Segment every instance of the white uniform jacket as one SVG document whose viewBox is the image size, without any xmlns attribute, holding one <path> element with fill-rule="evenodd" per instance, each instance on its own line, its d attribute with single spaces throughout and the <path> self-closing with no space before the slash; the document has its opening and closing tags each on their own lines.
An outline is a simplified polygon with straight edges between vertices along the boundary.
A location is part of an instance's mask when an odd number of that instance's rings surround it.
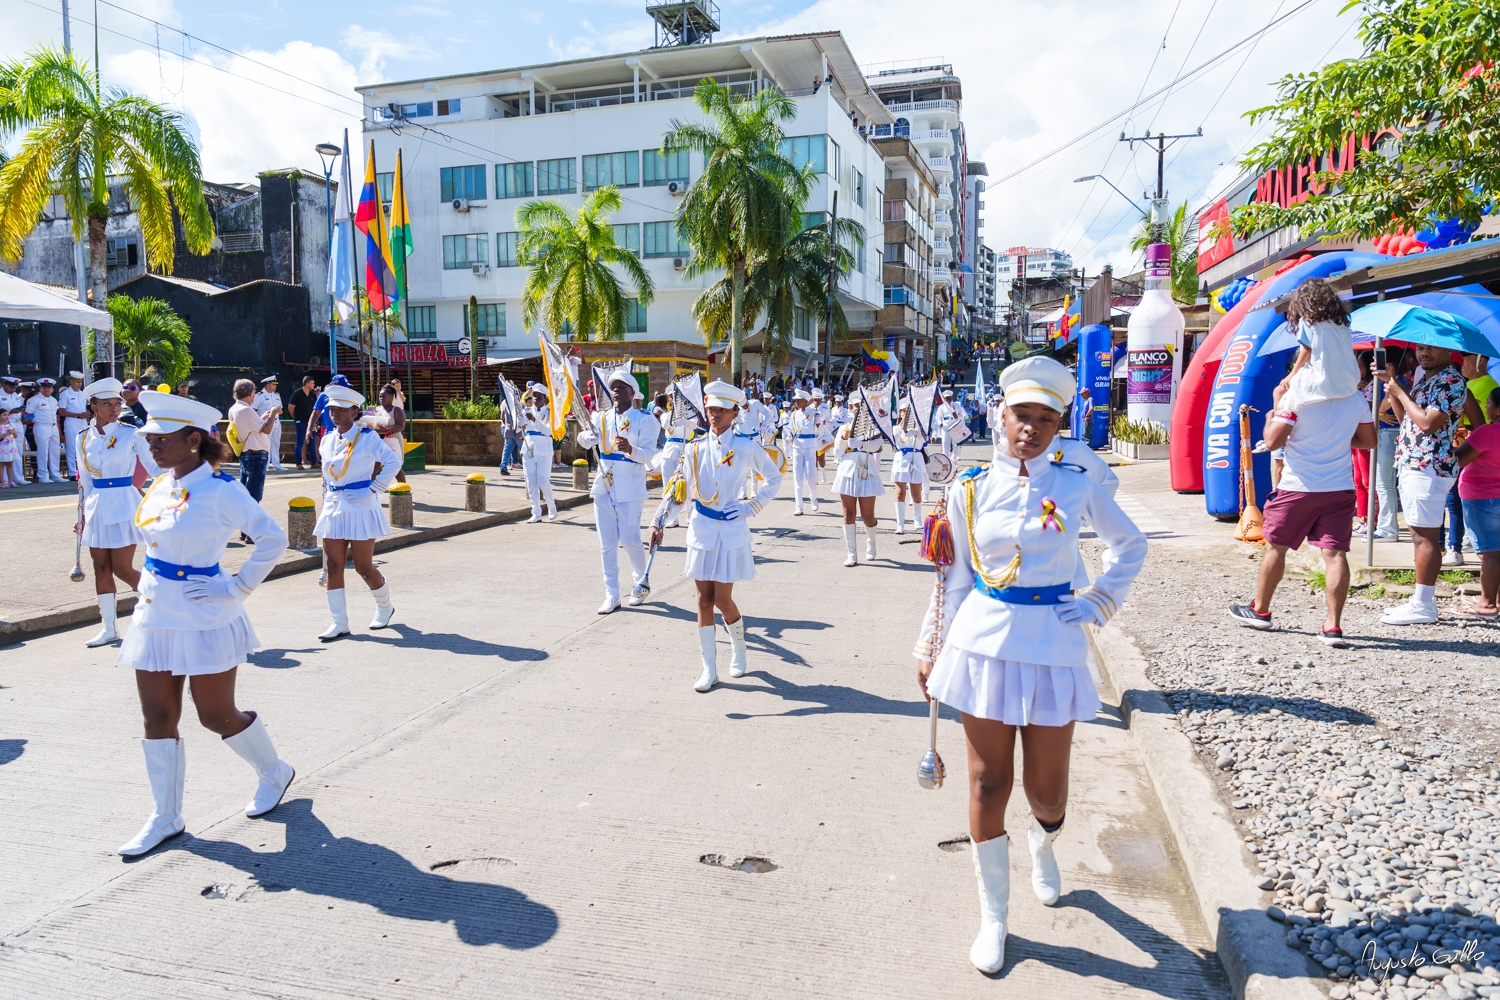
<svg viewBox="0 0 1500 1000">
<path fill-rule="evenodd" d="M 159 476 L 142 501 L 135 522 L 145 536 L 146 567 L 138 588 L 141 598 L 134 611 L 134 626 L 144 628 L 208 631 L 228 625 L 244 614 L 243 598 L 201 603 L 186 598 L 181 583 L 187 577 L 228 575 L 217 567 L 229 540 L 243 532 L 255 542 L 254 551 L 236 574 L 245 592 L 261 584 L 285 550 L 288 536 L 235 478 L 215 471 L 206 462 L 179 480 L 169 471 Z"/>
<path fill-rule="evenodd" d="M 786 422 L 788 438 L 794 452 L 815 452 L 821 443 L 821 433 L 814 410 L 810 407 L 803 410 L 793 410 L 788 414 Z"/>
<path fill-rule="evenodd" d="M 56 393 L 59 411 L 65 410 L 76 413 L 88 413 L 86 396 L 83 390 L 75 390 L 67 386 Z M 71 443 L 76 442 L 76 437 L 88 421 L 88 417 L 64 417 L 64 425 L 67 440 Z"/>
<path fill-rule="evenodd" d="M 1046 456 L 1053 462 L 1078 465 L 1088 477 L 1104 488 L 1110 497 L 1114 497 L 1119 487 L 1119 479 L 1107 462 L 1081 439 L 1054 437 Z M 1010 451 L 1002 423 L 995 422 L 1001 418 L 998 406 L 990 411 L 992 432 L 994 439 L 994 458 L 1009 457 Z"/>
<path fill-rule="evenodd" d="M 607 495 L 619 503 L 645 499 L 648 494 L 646 482 L 647 467 L 655 456 L 661 429 L 659 422 L 643 410 L 633 408 L 622 414 L 613 407 L 593 413 L 590 428 L 578 431 L 578 443 L 584 447 L 600 446 L 602 469 L 591 490 L 591 496 L 598 497 Z M 617 437 L 625 437 L 633 451 L 629 456 L 613 451 Z"/>
<path fill-rule="evenodd" d="M 273 408 L 283 406 L 282 400 L 279 393 L 267 391 L 259 391 L 253 399 L 252 407 L 263 419 L 270 413 Z"/>
<path fill-rule="evenodd" d="M 335 429 L 324 434 L 319 448 L 325 489 L 322 515 L 378 509 L 381 505 L 376 490 L 388 490 L 401 466 L 376 431 L 355 424 L 346 435 Z M 376 465 L 381 465 L 378 475 L 375 470 Z"/>
<path fill-rule="evenodd" d="M 894 429 L 897 444 L 897 448 L 892 460 L 892 482 L 924 484 L 929 481 L 925 458 L 921 449 L 926 445 L 926 440 L 918 430 L 906 430 L 898 426 Z"/>
<path fill-rule="evenodd" d="M 753 499 L 739 503 L 750 515 L 757 514 L 778 494 L 784 475 L 756 440 L 736 436 L 732 429 L 720 435 L 709 432 L 687 445 L 683 453 L 682 468 L 686 486 L 686 505 L 692 513 L 686 538 L 686 546 L 710 551 L 720 546 L 731 548 L 751 545 L 750 530 L 745 515 L 728 522 L 701 512 L 700 507 L 716 513 L 721 512 L 726 504 L 735 502 L 747 480 L 756 473 L 764 480 Z"/>
<path fill-rule="evenodd" d="M 522 417 L 518 430 L 522 432 L 521 449 L 523 456 L 546 458 L 550 464 L 554 443 L 551 433 L 550 406 L 544 406 L 539 409 L 526 405 L 522 410 Z"/>
<path fill-rule="evenodd" d="M 24 410 L 27 420 L 32 426 L 33 434 L 39 436 L 44 434 L 55 438 L 59 432 L 57 418 L 59 404 L 56 396 L 46 397 L 39 392 L 25 401 Z"/>
<path fill-rule="evenodd" d="M 140 461 L 150 476 L 159 476 L 162 471 L 152 458 L 145 435 L 136 428 L 115 422 L 101 431 L 94 425 L 87 426 L 78 435 L 75 441 L 81 460 L 79 482 L 84 498 L 84 514 L 87 524 L 106 525 L 130 521 L 136 515 L 142 496 L 133 483 L 136 460 Z"/>
<path fill-rule="evenodd" d="M 980 656 L 1057 667 L 1087 667 L 1088 644 L 1082 624 L 1066 624 L 1057 617 L 1057 604 L 1027 606 L 992 598 L 977 588 L 973 554 L 976 550 L 987 574 L 995 578 L 1019 555 L 1019 569 L 1012 586 L 1024 588 L 1072 586 L 1079 561 L 1079 524 L 1086 519 L 1109 548 L 1102 556 L 1103 571 L 1077 599 L 1092 601 L 1107 617 L 1117 611 L 1147 555 L 1146 537 L 1103 489 L 1085 475 L 1038 459 L 1028 463 L 1029 477 L 1020 477 L 1018 461 L 1005 455 L 989 466 L 969 470 L 950 488 L 947 515 L 952 527 L 955 562 L 944 571 L 941 599 L 941 620 L 938 624 L 939 593 L 935 588 L 914 654 L 920 659 L 932 659 L 937 648 L 951 645 Z M 972 516 L 968 507 L 969 483 L 973 483 L 974 507 Z"/>
</svg>

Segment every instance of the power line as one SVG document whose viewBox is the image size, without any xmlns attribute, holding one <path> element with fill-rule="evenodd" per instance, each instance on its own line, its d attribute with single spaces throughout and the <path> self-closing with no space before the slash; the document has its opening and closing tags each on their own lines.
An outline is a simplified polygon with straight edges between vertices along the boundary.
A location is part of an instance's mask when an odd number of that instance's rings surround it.
<svg viewBox="0 0 1500 1000">
<path fill-rule="evenodd" d="M 1216 8 L 1218 0 L 1213 0 L 1198 31 L 1184 56 L 1179 68 L 1179 76 L 1186 67 L 1187 62 L 1201 37 L 1213 12 Z M 1160 113 L 1164 108 L 1167 100 L 1166 96 L 1153 114 L 1152 121 L 1148 124 L 1147 131 L 1153 126 Z"/>
</svg>

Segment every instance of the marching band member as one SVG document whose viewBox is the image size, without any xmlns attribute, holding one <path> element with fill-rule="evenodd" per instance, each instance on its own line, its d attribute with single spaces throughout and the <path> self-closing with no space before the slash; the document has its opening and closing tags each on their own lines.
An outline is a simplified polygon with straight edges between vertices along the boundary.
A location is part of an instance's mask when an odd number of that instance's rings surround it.
<svg viewBox="0 0 1500 1000">
<path fill-rule="evenodd" d="M 369 587 L 378 609 L 369 627 L 374 631 L 388 627 L 394 614 L 388 582 L 373 561 L 375 539 L 392 533 L 376 490 L 388 490 L 400 468 L 375 430 L 359 425 L 363 396 L 350 387 L 331 384 L 325 388 L 333 430 L 324 434 L 319 450 L 325 490 L 323 503 L 313 534 L 321 540 L 325 556 L 327 597 L 333 623 L 317 638 L 326 643 L 350 634 L 344 585 L 346 564 L 351 552 L 356 571 Z"/>
<path fill-rule="evenodd" d="M 908 511 L 915 529 L 920 533 L 922 524 L 921 509 L 923 487 L 929 480 L 926 462 L 922 450 L 926 442 L 917 425 L 912 412 L 910 396 L 901 399 L 895 434 L 897 448 L 892 463 L 892 480 L 896 493 L 896 534 L 904 534 Z"/>
<path fill-rule="evenodd" d="M 523 472 L 531 506 L 531 516 L 526 523 L 536 523 L 542 520 L 542 499 L 547 503 L 549 521 L 555 521 L 558 515 L 551 480 L 554 446 L 551 430 L 550 409 L 544 387 L 538 385 L 533 387 L 530 396 L 531 405 L 523 407 L 521 418 L 523 432 L 522 457 Z"/>
<path fill-rule="evenodd" d="M 90 418 L 87 395 L 84 390 L 84 374 L 78 371 L 68 371 L 68 386 L 57 393 L 58 415 L 62 420 L 61 443 L 66 458 L 67 474 L 70 479 L 77 480 L 80 474 L 78 446 L 79 436 L 89 426 Z"/>
<path fill-rule="evenodd" d="M 145 725 L 143 748 L 154 807 L 142 829 L 117 852 L 126 857 L 141 855 L 183 831 L 184 747 L 179 731 L 184 682 L 189 683 L 200 722 L 254 768 L 259 783 L 244 813 L 254 818 L 275 809 L 295 775 L 293 767 L 279 757 L 259 714 L 240 710 L 235 702 L 236 667 L 257 649 L 259 642 L 242 605 L 247 597 L 268 575 L 286 549 L 287 535 L 234 477 L 216 470 L 229 448 L 211 435 L 222 415 L 213 407 L 174 394 L 150 392 L 140 396 L 149 416 L 142 428 L 154 463 L 164 470 L 142 500 L 134 520 L 148 547 L 133 624 L 122 644 L 117 662 L 134 669 Z M 229 540 L 243 534 L 253 539 L 254 550 L 235 575 L 218 566 Z"/>
<path fill-rule="evenodd" d="M 786 416 L 786 434 L 790 444 L 793 484 L 794 515 L 803 515 L 803 491 L 811 494 L 812 510 L 817 513 L 819 507 L 815 471 L 815 467 L 819 430 L 814 411 L 811 407 L 811 396 L 804 389 L 796 389 L 793 396 L 793 409 Z"/>
<path fill-rule="evenodd" d="M 623 544 L 632 569 L 634 587 L 629 599 L 630 606 L 638 606 L 650 595 L 646 580 L 646 552 L 640 536 L 640 519 L 647 495 L 646 470 L 656 452 L 661 426 L 653 416 L 633 406 L 639 389 L 633 376 L 622 367 L 609 374 L 606 387 L 614 406 L 602 406 L 592 416 L 591 427 L 578 431 L 577 442 L 585 448 L 600 446 L 600 471 L 592 487 L 606 596 L 597 613 L 609 614 L 621 605 L 618 550 Z"/>
<path fill-rule="evenodd" d="M 817 495 L 817 487 L 825 483 L 826 453 L 836 431 L 831 422 L 832 411 L 825 394 L 821 388 L 814 388 L 811 393 L 812 399 L 811 408 L 818 433 L 815 456 L 816 482 L 813 488 L 813 500 L 816 511 Z"/>
<path fill-rule="evenodd" d="M 830 421 L 833 425 L 833 430 L 835 434 L 849 421 L 849 409 L 845 404 L 845 397 L 841 394 L 836 394 L 834 398 L 835 402 L 830 412 Z"/>
<path fill-rule="evenodd" d="M 915 650 L 922 693 L 962 712 L 969 761 L 970 833 L 981 904 L 981 927 L 969 954 L 974 965 L 987 974 L 1003 967 L 1009 896 L 1009 842 L 1004 816 L 1012 783 L 1014 745 L 1018 729 L 1024 753 L 1023 786 L 1033 814 L 1028 833 L 1034 891 L 1044 905 L 1056 905 L 1062 884 L 1051 845 L 1063 825 L 1067 802 L 1069 756 L 1074 722 L 1092 719 L 1101 705 L 1088 670 L 1084 623 L 1103 625 L 1124 599 L 1146 556 L 1147 540 L 1103 488 L 1068 464 L 1051 462 L 1049 452 L 1074 384 L 1068 370 L 1050 358 L 1036 357 L 1011 366 L 1001 376 L 1009 400 L 1002 427 L 1009 449 L 992 464 L 965 471 L 951 489 L 947 521 L 933 532 L 930 555 L 942 568 Z M 1079 524 L 1086 520 L 1107 545 L 1101 574 L 1075 594 L 1074 575 L 1079 562 Z"/>
<path fill-rule="evenodd" d="M 671 409 L 670 405 L 663 409 L 663 416 L 668 420 L 667 437 L 658 459 L 661 466 L 663 487 L 670 483 L 679 470 L 686 445 L 695 438 L 701 429 L 697 419 L 689 414 L 684 420 L 671 422 Z M 673 508 L 662 526 L 666 528 L 679 528 L 677 509 Z"/>
<path fill-rule="evenodd" d="M 839 442 L 843 447 L 833 487 L 840 496 L 844 518 L 843 529 L 847 552 L 845 567 L 857 566 L 856 549 L 856 506 L 865 529 L 867 561 L 877 559 L 875 499 L 885 493 L 880 473 L 883 438 L 877 430 L 867 438 L 853 438 L 853 427 L 863 401 L 855 401 L 851 409 L 851 420 L 838 433 Z"/>
<path fill-rule="evenodd" d="M 120 380 L 106 377 L 89 385 L 85 407 L 94 417 L 68 446 L 78 457 L 80 465 L 79 485 L 83 498 L 82 542 L 90 551 L 103 627 L 86 645 L 93 648 L 118 641 L 115 577 L 137 591 L 140 575 L 133 567 L 134 548 L 145 538 L 133 522 L 142 497 L 133 480 L 137 458 L 152 477 L 162 472 L 153 459 L 145 436 L 134 427 L 119 424 L 118 419 L 124 404 Z"/>
<path fill-rule="evenodd" d="M 956 458 L 958 447 L 958 442 L 956 438 L 950 431 L 955 417 L 962 418 L 962 405 L 955 401 L 953 390 L 949 389 L 942 392 L 943 403 L 938 407 L 936 417 L 940 429 L 941 445 L 944 452 L 951 458 Z"/>
<path fill-rule="evenodd" d="M 728 383 L 716 380 L 705 387 L 705 403 L 711 429 L 684 449 L 682 469 L 688 498 L 693 503 L 687 530 L 686 574 L 695 580 L 698 595 L 697 620 L 703 671 L 693 688 L 702 694 L 718 683 L 714 614 L 718 609 L 731 640 L 730 676 L 742 677 L 748 668 L 744 621 L 733 597 L 734 583 L 755 578 L 751 535 L 746 518 L 760 513 L 779 491 L 783 474 L 757 441 L 743 439 L 732 432 L 736 416 L 745 403 L 745 393 Z M 758 474 L 765 482 L 753 500 L 735 501 L 742 481 Z M 651 532 L 651 545 L 661 543 L 661 511 Z M 663 508 L 670 508 L 672 497 L 663 498 Z"/>
</svg>

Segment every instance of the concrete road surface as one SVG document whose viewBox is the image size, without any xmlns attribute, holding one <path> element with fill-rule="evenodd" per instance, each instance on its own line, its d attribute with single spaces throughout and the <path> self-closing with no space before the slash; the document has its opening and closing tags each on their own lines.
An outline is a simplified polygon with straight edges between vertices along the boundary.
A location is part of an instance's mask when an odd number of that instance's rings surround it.
<svg viewBox="0 0 1500 1000">
<path fill-rule="evenodd" d="M 962 729 L 945 711 L 938 742 L 951 772 L 947 787 L 926 792 L 914 780 L 928 728 L 909 653 L 931 583 L 912 536 L 895 538 L 886 496 L 878 562 L 845 570 L 839 520 L 831 511 L 796 518 L 784 498 L 754 522 L 760 576 L 736 589 L 750 632 L 750 675 L 701 696 L 690 688 L 700 668 L 678 530 L 655 564 L 651 603 L 604 617 L 592 508 L 579 508 L 555 524 L 514 524 L 393 552 L 385 562 L 398 614 L 391 632 L 364 630 L 374 603 L 351 574 L 352 639 L 324 646 L 314 638 L 327 622 L 323 594 L 309 573 L 267 583 L 248 604 L 264 649 L 239 671 L 240 706 L 258 711 L 298 776 L 280 809 L 256 821 L 239 813 L 254 787 L 250 769 L 186 715 L 188 833 L 133 864 L 113 854 L 149 811 L 133 677 L 108 650 L 85 650 L 83 628 L 0 651 L 0 997 L 923 997 L 1223 997 L 1228 994 L 1110 691 L 1100 717 L 1077 728 L 1069 822 L 1058 844 L 1066 895 L 1055 910 L 1034 901 L 1024 845 L 1014 853 L 1009 964 L 991 981 L 967 963 L 978 913 L 967 831 Z M 1024 832 L 1025 806 L 1018 793 L 1010 828 Z"/>
</svg>

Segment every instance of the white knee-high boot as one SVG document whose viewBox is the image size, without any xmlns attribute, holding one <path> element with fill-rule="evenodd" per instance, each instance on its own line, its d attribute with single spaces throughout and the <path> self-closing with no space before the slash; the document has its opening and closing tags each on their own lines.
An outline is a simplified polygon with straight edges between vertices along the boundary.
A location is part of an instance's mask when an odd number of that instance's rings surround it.
<svg viewBox="0 0 1500 1000">
<path fill-rule="evenodd" d="M 877 527 L 868 525 L 864 525 L 864 530 L 866 541 L 866 559 L 874 561 L 877 557 L 877 552 L 876 539 Z"/>
<path fill-rule="evenodd" d="M 86 646 L 90 648 L 102 646 L 118 641 L 119 637 L 117 629 L 117 609 L 116 605 L 117 597 L 115 593 L 95 595 L 100 608 L 102 620 L 102 628 L 96 635 L 87 642 Z"/>
<path fill-rule="evenodd" d="M 995 973 L 1003 967 L 1007 929 L 1009 894 L 1009 844 L 1007 834 L 986 841 L 972 843 L 972 849 L 980 901 L 981 927 L 971 947 L 970 960 L 980 972 Z"/>
<path fill-rule="evenodd" d="M 245 808 L 245 815 L 253 818 L 269 812 L 279 804 L 295 774 L 293 766 L 279 757 L 258 713 L 251 725 L 238 734 L 223 739 L 226 744 L 253 767 L 259 780 L 255 794 Z"/>
<path fill-rule="evenodd" d="M 730 676 L 734 678 L 739 678 L 745 675 L 747 668 L 747 652 L 743 614 L 740 619 L 731 624 L 726 622 L 725 626 L 731 641 L 731 653 Z"/>
<path fill-rule="evenodd" d="M 694 689 L 701 693 L 707 692 L 718 683 L 716 664 L 717 655 L 716 642 L 716 630 L 714 626 L 698 627 L 703 669 L 699 679 L 694 685 Z"/>
<path fill-rule="evenodd" d="M 1039 900 L 1046 906 L 1054 906 L 1060 898 L 1061 878 L 1052 847 L 1053 842 L 1061 830 L 1061 825 L 1055 830 L 1047 832 L 1033 815 L 1028 830 L 1028 845 L 1032 861 L 1032 886 Z"/>
<path fill-rule="evenodd" d="M 857 565 L 856 542 L 856 525 L 850 524 L 844 524 L 843 529 L 847 552 L 847 556 L 844 565 L 849 568 Z"/>
<path fill-rule="evenodd" d="M 920 533 L 923 527 L 920 504 L 912 500 L 907 500 L 908 519 L 912 525 L 914 532 Z"/>
<path fill-rule="evenodd" d="M 165 840 L 181 833 L 185 827 L 181 812 L 185 774 L 185 757 L 183 741 L 179 738 L 166 739 L 145 739 L 141 740 L 153 801 L 153 811 L 134 838 L 117 849 L 117 853 L 126 857 L 138 856 L 146 853 Z"/>
<path fill-rule="evenodd" d="M 394 607 L 390 597 L 388 579 L 379 589 L 372 589 L 371 593 L 377 605 L 376 614 L 369 627 L 374 630 L 387 628 L 394 614 Z"/>
<path fill-rule="evenodd" d="M 332 622 L 328 628 L 318 636 L 322 642 L 329 642 L 350 634 L 347 612 L 346 593 L 343 588 L 326 590 L 326 595 L 328 606 L 332 615 Z"/>
<path fill-rule="evenodd" d="M 896 525 L 895 534 L 900 535 L 905 534 L 906 516 L 906 511 L 905 504 L 897 500 L 895 513 L 896 517 Z"/>
</svg>

